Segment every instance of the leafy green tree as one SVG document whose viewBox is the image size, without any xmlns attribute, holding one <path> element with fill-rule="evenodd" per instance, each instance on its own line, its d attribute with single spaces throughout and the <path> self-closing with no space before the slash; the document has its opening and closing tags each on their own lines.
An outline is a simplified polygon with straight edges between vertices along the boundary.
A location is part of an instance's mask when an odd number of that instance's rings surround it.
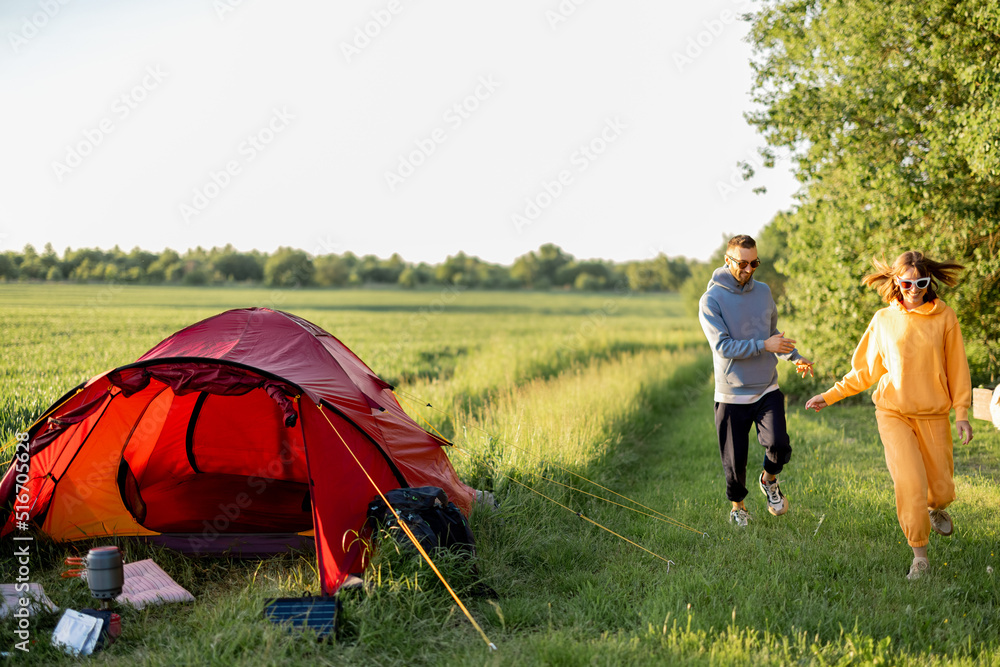
<svg viewBox="0 0 1000 667">
<path fill-rule="evenodd" d="M 715 269 L 722 263 L 705 262 L 703 263 L 693 263 L 690 267 L 691 275 L 682 286 L 680 291 L 685 314 L 692 317 L 697 317 L 699 310 L 699 304 L 701 297 L 704 293 Z"/>
<path fill-rule="evenodd" d="M 780 154 L 788 154 L 803 186 L 796 209 L 778 221 L 778 230 L 787 235 L 787 256 L 776 268 L 789 277 L 784 289 L 801 325 L 796 335 L 831 376 L 845 371 L 854 344 L 880 304 L 874 292 L 859 285 L 875 254 L 890 260 L 907 249 L 919 249 L 937 258 L 958 260 L 967 266 L 961 286 L 942 295 L 958 313 L 967 342 L 974 376 L 995 378 L 1000 365 L 996 340 L 1000 339 L 1000 7 L 994 0 L 846 0 L 838 3 L 815 0 L 767 0 L 753 18 L 750 37 L 754 50 L 754 100 L 761 109 L 747 117 L 765 138 L 764 164 L 772 165 Z"/>
<path fill-rule="evenodd" d="M 401 273 L 398 280 L 398 284 L 402 287 L 409 288 L 416 288 L 420 283 L 420 278 L 419 274 L 415 268 L 411 266 L 407 266 Z"/>
<path fill-rule="evenodd" d="M 0 280 L 4 280 L 4 281 L 16 279 L 18 276 L 17 266 L 13 260 L 10 252 L 0 254 Z"/>
<path fill-rule="evenodd" d="M 155 261 L 151 263 L 147 269 L 147 280 L 152 283 L 173 282 L 179 279 L 182 265 L 180 255 L 175 251 L 168 248 L 163 251 Z"/>
<path fill-rule="evenodd" d="M 785 299 L 786 285 L 788 278 L 782 270 L 785 266 L 787 254 L 788 225 L 787 220 L 790 215 L 786 213 L 781 213 L 754 237 L 757 244 L 758 254 L 761 264 L 755 272 L 755 279 L 767 284 L 771 291 L 774 300 L 780 312 L 784 315 L 792 315 L 792 309 Z"/>
<path fill-rule="evenodd" d="M 209 274 L 204 265 L 199 262 L 194 260 L 190 260 L 185 267 L 184 273 L 181 279 L 182 284 L 189 286 L 203 286 L 209 284 Z"/>
<path fill-rule="evenodd" d="M 183 280 L 185 273 L 185 264 L 181 261 L 177 261 L 167 266 L 165 270 L 165 280 L 169 283 L 177 283 Z"/>
<path fill-rule="evenodd" d="M 406 263 L 398 253 L 394 253 L 386 260 L 380 262 L 379 282 L 390 284 L 394 284 L 398 282 L 401 274 L 406 268 Z"/>
<path fill-rule="evenodd" d="M 79 282 L 86 282 L 89 278 L 91 261 L 89 258 L 85 258 L 74 265 L 69 275 L 69 279 Z"/>
<path fill-rule="evenodd" d="M 611 263 L 598 260 L 586 260 L 584 261 L 572 261 L 562 266 L 556 273 L 555 280 L 558 286 L 571 286 L 575 289 L 581 289 L 592 291 L 604 289 L 610 286 L 615 267 Z"/>
<path fill-rule="evenodd" d="M 124 275 L 127 282 L 149 282 L 148 275 L 149 267 L 159 258 L 156 254 L 143 250 L 138 247 L 134 247 L 129 253 L 125 261 L 125 266 L 127 269 Z"/>
<path fill-rule="evenodd" d="M 45 278 L 47 271 L 47 267 L 43 264 L 42 259 L 30 243 L 24 246 L 18 268 L 19 275 L 20 279 L 41 280 Z"/>
<path fill-rule="evenodd" d="M 45 272 L 45 280 L 62 280 L 61 262 L 51 242 L 45 244 L 43 252 L 39 259 L 42 266 Z M 48 278 L 50 273 L 58 278 Z M 51 269 L 58 269 L 53 273 Z"/>
<path fill-rule="evenodd" d="M 547 288 L 553 285 L 563 285 L 568 283 L 560 282 L 560 278 L 565 279 L 565 274 L 559 273 L 573 261 L 573 256 L 566 253 L 557 245 L 549 243 L 541 246 L 537 251 L 533 251 L 519 257 L 515 261 L 510 273 L 514 281 L 528 287 Z"/>
<path fill-rule="evenodd" d="M 78 281 L 84 281 L 91 280 L 90 273 L 91 268 L 104 260 L 104 253 L 97 249 L 91 249 L 83 248 L 76 251 L 68 249 L 64 252 L 63 261 L 63 271 L 70 279 Z M 81 267 L 86 263 L 85 268 Z"/>
<path fill-rule="evenodd" d="M 515 259 L 510 272 L 511 278 L 521 285 L 527 287 L 533 287 L 538 281 L 541 276 L 538 261 L 534 252 L 530 252 Z"/>
<path fill-rule="evenodd" d="M 332 254 L 316 257 L 313 261 L 315 269 L 315 281 L 319 286 L 328 287 L 341 287 L 347 284 L 350 278 L 352 269 L 352 265 L 345 257 Z"/>
<path fill-rule="evenodd" d="M 551 284 L 559 284 L 557 281 L 557 276 L 561 268 L 573 261 L 573 256 L 565 252 L 558 246 L 551 243 L 541 245 L 537 252 L 538 271 L 541 277 L 545 279 Z"/>
<path fill-rule="evenodd" d="M 393 284 L 397 283 L 400 275 L 406 266 L 404 260 L 397 254 L 393 254 L 389 259 L 383 260 L 374 255 L 364 255 L 357 263 L 353 269 L 354 274 L 359 282 L 364 283 Z"/>
<path fill-rule="evenodd" d="M 238 282 L 255 281 L 260 281 L 264 275 L 263 267 L 258 258 L 251 254 L 238 252 L 229 245 L 210 261 L 214 270 L 222 275 L 224 279 Z"/>
<path fill-rule="evenodd" d="M 453 256 L 448 256 L 444 262 L 436 267 L 435 272 L 435 278 L 438 282 L 449 285 L 454 284 L 460 279 L 467 266 L 467 257 L 464 252 L 460 252 Z"/>
<path fill-rule="evenodd" d="M 466 255 L 463 251 L 457 254 L 446 258 L 445 262 L 434 269 L 434 278 L 438 283 L 460 285 L 467 287 L 491 288 L 510 287 L 511 283 L 509 272 L 503 267 L 486 262 L 477 257 Z"/>
<path fill-rule="evenodd" d="M 415 276 L 417 286 L 418 285 L 425 285 L 434 282 L 434 267 L 424 261 L 410 268 Z M 403 273 L 400 277 L 401 285 L 403 280 Z"/>
<path fill-rule="evenodd" d="M 575 289 L 587 291 L 596 291 L 605 289 L 607 286 L 607 278 L 603 275 L 599 275 L 586 271 L 580 271 L 576 276 L 573 285 Z"/>
<path fill-rule="evenodd" d="M 626 265 L 626 275 L 630 289 L 637 291 L 663 291 L 676 292 L 691 275 L 691 271 L 687 261 L 683 258 L 670 258 L 660 252 L 656 257 L 650 260 L 631 262 Z"/>
<path fill-rule="evenodd" d="M 266 283 L 270 286 L 279 287 L 301 287 L 313 285 L 315 269 L 310 258 L 304 251 L 286 247 L 281 247 L 267 259 L 264 271 Z"/>
<path fill-rule="evenodd" d="M 636 261 L 627 263 L 626 268 L 626 275 L 628 282 L 629 289 L 634 291 L 643 292 L 658 290 L 660 286 L 659 277 L 651 270 L 647 262 Z"/>
</svg>

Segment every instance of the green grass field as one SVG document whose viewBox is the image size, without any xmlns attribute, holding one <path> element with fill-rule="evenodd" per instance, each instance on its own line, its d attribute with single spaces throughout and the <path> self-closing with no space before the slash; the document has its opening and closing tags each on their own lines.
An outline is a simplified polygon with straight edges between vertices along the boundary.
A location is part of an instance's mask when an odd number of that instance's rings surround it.
<svg viewBox="0 0 1000 667">
<path fill-rule="evenodd" d="M 121 611 L 124 634 L 111 648 L 88 659 L 95 664 L 148 665 L 525 665 L 733 665 L 1000 664 L 1000 542 L 1000 432 L 977 420 L 975 441 L 956 448 L 955 536 L 931 538 L 932 575 L 913 583 L 903 578 L 911 557 L 895 518 L 893 495 L 870 403 L 849 400 L 817 415 L 802 410 L 806 395 L 789 397 L 788 418 L 795 453 L 781 480 L 792 509 L 783 517 L 770 517 L 756 489 L 746 501 L 754 519 L 746 531 L 730 528 L 712 417 L 711 359 L 696 320 L 685 317 L 678 297 L 614 293 L 603 294 L 385 290 L 293 291 L 0 284 L 0 436 L 5 443 L 67 390 L 92 375 L 133 360 L 179 328 L 231 307 L 267 306 L 295 313 L 332 332 L 401 392 L 404 408 L 455 440 L 452 462 L 467 483 L 495 491 L 502 510 L 472 514 L 481 580 L 497 592 L 497 599 L 473 596 L 476 582 L 456 559 L 440 558 L 440 566 L 498 650 L 492 654 L 426 565 L 408 554 L 382 549 L 366 576 L 367 588 L 344 593 L 339 636 L 324 643 L 274 627 L 261 618 L 266 599 L 318 590 L 313 554 L 290 554 L 265 561 L 198 559 L 123 542 L 128 561 L 151 557 L 197 597 L 197 603 Z M 61 560 L 92 545 L 38 543 L 32 557 L 32 574 L 58 605 L 78 609 L 94 604 L 81 581 L 60 579 Z M 78 664 L 48 644 L 57 614 L 36 618 L 30 654 L 17 651 L 10 619 L 0 622 L 0 648 L 13 664 Z M 580 478 L 591 480 L 670 518 L 648 517 L 586 495 L 596 494 L 629 504 Z M 14 581 L 14 564 L 6 541 L 0 581 Z M 792 395 L 809 389 L 786 376 Z M 577 512 L 636 544 L 624 540 L 577 516 Z"/>
</svg>

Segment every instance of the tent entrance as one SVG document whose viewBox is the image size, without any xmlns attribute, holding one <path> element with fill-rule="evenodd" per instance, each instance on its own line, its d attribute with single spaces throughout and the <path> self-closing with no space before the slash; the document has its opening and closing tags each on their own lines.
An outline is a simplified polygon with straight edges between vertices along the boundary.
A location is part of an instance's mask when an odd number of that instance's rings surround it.
<svg viewBox="0 0 1000 667">
<path fill-rule="evenodd" d="M 295 533 L 313 529 L 306 460 L 300 426 L 285 426 L 286 414 L 262 387 L 240 395 L 222 395 L 203 391 L 179 394 L 156 380 L 124 401 L 142 401 L 146 403 L 130 432 L 119 462 L 117 480 L 122 502 L 138 523 L 148 530 L 164 533 Z"/>
</svg>

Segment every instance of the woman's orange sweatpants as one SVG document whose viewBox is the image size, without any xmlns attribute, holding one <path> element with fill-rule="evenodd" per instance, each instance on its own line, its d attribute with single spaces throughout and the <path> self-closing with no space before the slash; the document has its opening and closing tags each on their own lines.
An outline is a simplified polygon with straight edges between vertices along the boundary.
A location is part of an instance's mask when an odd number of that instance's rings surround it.
<svg viewBox="0 0 1000 667">
<path fill-rule="evenodd" d="M 898 520 L 910 547 L 921 547 L 928 544 L 930 529 L 928 509 L 945 509 L 955 498 L 951 425 L 948 417 L 917 418 L 877 409 L 876 416 L 888 468 L 894 484 Z"/>
</svg>

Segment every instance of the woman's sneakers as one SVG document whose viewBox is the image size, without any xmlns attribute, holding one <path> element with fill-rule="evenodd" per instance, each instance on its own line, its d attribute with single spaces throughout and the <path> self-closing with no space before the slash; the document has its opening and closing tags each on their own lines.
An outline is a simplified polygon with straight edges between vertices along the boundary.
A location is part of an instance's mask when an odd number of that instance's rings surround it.
<svg viewBox="0 0 1000 667">
<path fill-rule="evenodd" d="M 768 511 L 773 515 L 778 516 L 787 512 L 788 508 L 788 501 L 780 490 L 777 478 L 770 482 L 765 482 L 762 472 L 759 478 L 759 487 L 767 499 Z"/>
<path fill-rule="evenodd" d="M 927 558 L 915 556 L 913 560 L 906 578 L 911 581 L 917 580 L 926 573 L 929 568 L 929 562 Z"/>
<path fill-rule="evenodd" d="M 953 524 L 950 516 L 944 509 L 929 509 L 930 526 L 933 531 L 944 536 L 950 536 L 953 531 Z"/>
</svg>

